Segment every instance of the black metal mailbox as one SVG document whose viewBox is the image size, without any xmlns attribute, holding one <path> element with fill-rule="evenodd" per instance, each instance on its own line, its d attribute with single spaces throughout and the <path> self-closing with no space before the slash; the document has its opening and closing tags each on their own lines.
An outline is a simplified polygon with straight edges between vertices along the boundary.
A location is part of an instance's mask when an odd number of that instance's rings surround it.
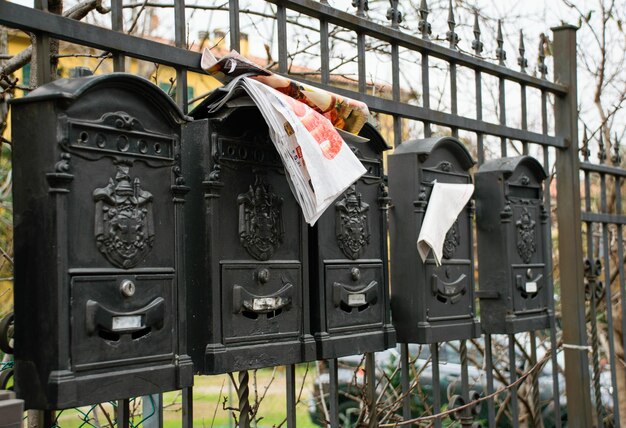
<svg viewBox="0 0 626 428">
<path fill-rule="evenodd" d="M 193 126 L 164 92 L 145 79 L 118 73 L 105 76 L 58 80 L 35 90 L 27 97 L 14 101 L 12 109 L 15 234 L 15 331 L 16 389 L 28 408 L 63 408 L 175 389 L 193 385 L 193 366 L 185 351 L 184 320 L 185 297 L 182 273 L 183 202 L 187 190 L 180 175 L 179 154 L 181 143 L 187 133 L 193 137 Z"/>
<path fill-rule="evenodd" d="M 312 327 L 317 346 L 317 359 L 326 359 L 387 349 L 395 344 L 395 332 L 391 324 L 389 309 L 387 250 L 387 211 L 389 200 L 384 179 L 382 153 L 389 148 L 384 139 L 372 125 L 366 124 L 359 135 L 369 139 L 366 143 L 347 143 L 368 171 L 329 207 L 311 230 L 310 238 L 311 272 L 311 305 Z"/>
<path fill-rule="evenodd" d="M 543 183 L 547 176 L 540 163 L 531 156 L 519 156 L 487 162 L 481 166 L 475 176 L 476 182 L 477 235 L 479 270 L 479 292 L 482 329 L 488 333 L 513 333 L 549 327 L 550 318 L 548 281 L 546 267 L 548 235 L 548 215 L 543 202 Z"/>
<path fill-rule="evenodd" d="M 202 104 L 190 114 L 197 119 L 203 119 L 205 143 L 184 148 L 183 168 L 191 188 L 186 207 L 189 302 L 188 310 L 190 352 L 197 372 L 211 374 L 288 364 L 314 359 L 314 340 L 310 334 L 308 305 L 303 304 L 308 295 L 307 227 L 298 204 L 290 189 L 281 160 L 269 136 L 267 125 L 257 107 L 246 97 L 236 99 L 237 106 L 227 106 L 210 116 Z"/>
<path fill-rule="evenodd" d="M 437 266 L 433 256 L 422 262 L 417 250 L 417 241 L 433 187 L 433 182 L 463 184 L 471 183 L 470 169 L 475 163 L 470 154 L 460 141 L 452 137 L 436 137 L 409 141 L 400 145 L 389 158 L 389 190 L 393 205 L 390 214 L 391 266 L 391 300 L 392 316 L 397 333 L 398 341 L 402 343 L 430 343 L 476 337 L 479 333 L 478 322 L 475 316 L 474 294 L 472 229 L 473 209 L 472 200 L 468 203 L 446 235 L 444 243 L 442 266 Z"/>
</svg>

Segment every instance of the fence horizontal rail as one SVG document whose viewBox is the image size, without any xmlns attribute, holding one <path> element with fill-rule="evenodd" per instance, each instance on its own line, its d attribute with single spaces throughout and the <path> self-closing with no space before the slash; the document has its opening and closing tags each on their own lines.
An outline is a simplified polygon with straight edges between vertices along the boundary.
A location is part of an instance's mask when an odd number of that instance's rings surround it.
<svg viewBox="0 0 626 428">
<path fill-rule="evenodd" d="M 415 51 L 424 52 L 432 56 L 454 64 L 464 66 L 519 83 L 552 92 L 557 95 L 567 95 L 568 88 L 563 85 L 542 79 L 495 64 L 490 63 L 481 58 L 477 58 L 406 33 L 401 30 L 375 23 L 370 20 L 345 12 L 313 0 L 267 0 L 267 1 L 318 19 L 324 19 L 329 23 L 343 27 L 371 37 Z"/>
<path fill-rule="evenodd" d="M 622 225 L 626 224 L 626 216 L 620 215 L 600 213 L 582 212 L 581 215 L 581 219 L 585 222 L 589 222 L 607 224 L 615 224 Z"/>
<path fill-rule="evenodd" d="M 165 44 L 129 35 L 38 10 L 10 3 L 4 0 L 0 0 L 0 24 L 30 32 L 44 32 L 55 38 L 85 46 L 130 56 L 140 59 L 175 67 L 185 67 L 190 70 L 201 72 L 200 63 L 201 54 Z"/>
<path fill-rule="evenodd" d="M 546 135 L 504 125 L 494 124 L 466 117 L 390 100 L 349 90 L 304 79 L 298 80 L 366 103 L 370 109 L 378 112 L 400 116 L 409 119 L 426 121 L 433 124 L 496 136 L 532 143 L 561 148 L 565 148 L 567 145 L 563 137 Z"/>
<path fill-rule="evenodd" d="M 582 171 L 589 172 L 604 174 L 621 177 L 626 177 L 626 170 L 620 167 L 602 164 L 596 164 L 588 162 L 580 162 L 580 168 Z"/>
</svg>

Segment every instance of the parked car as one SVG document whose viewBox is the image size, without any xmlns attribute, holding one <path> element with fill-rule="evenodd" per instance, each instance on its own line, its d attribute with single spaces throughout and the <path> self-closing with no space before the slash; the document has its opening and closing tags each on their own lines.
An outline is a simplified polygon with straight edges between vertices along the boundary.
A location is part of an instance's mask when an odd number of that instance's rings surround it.
<svg viewBox="0 0 626 428">
<path fill-rule="evenodd" d="M 364 361 L 362 356 L 351 356 L 338 359 L 339 418 L 342 427 L 355 427 L 362 412 L 365 380 Z M 419 380 L 415 392 L 411 394 L 411 402 L 412 414 L 417 415 L 424 413 L 433 406 L 433 380 L 430 350 L 429 346 L 409 345 L 409 351 L 414 361 L 414 368 Z M 448 407 L 449 397 L 462 394 L 461 369 L 461 359 L 458 349 L 450 343 L 442 343 L 439 349 L 439 367 L 440 403 L 444 411 Z M 377 380 L 377 395 L 383 394 L 383 400 L 396 400 L 388 389 L 384 390 L 383 386 L 389 379 L 396 390 L 400 390 L 400 373 L 397 369 L 400 355 L 400 347 L 375 353 Z M 468 341 L 468 371 L 469 389 L 473 397 L 484 396 L 486 392 L 486 373 L 482 366 L 482 354 Z M 309 410 L 313 422 L 321 426 L 326 418 L 320 392 L 324 391 L 325 405 L 328 410 L 329 375 L 323 362 L 320 365 L 320 374 L 315 380 Z M 539 374 L 538 379 L 540 404 L 542 408 L 542 417 L 546 428 L 554 426 L 553 378 L 550 366 L 543 369 Z M 482 403 L 475 411 L 474 419 L 486 426 L 488 412 L 486 403 Z M 508 362 L 501 361 L 494 355 L 494 366 L 504 370 L 508 378 Z M 565 399 L 560 399 L 561 419 L 566 420 Z M 499 426 L 510 426 L 510 422 L 504 414 L 499 421 Z M 501 388 L 504 384 L 494 377 L 494 389 Z M 559 374 L 560 391 L 564 390 L 563 376 Z M 520 356 L 517 361 L 524 361 Z"/>
</svg>

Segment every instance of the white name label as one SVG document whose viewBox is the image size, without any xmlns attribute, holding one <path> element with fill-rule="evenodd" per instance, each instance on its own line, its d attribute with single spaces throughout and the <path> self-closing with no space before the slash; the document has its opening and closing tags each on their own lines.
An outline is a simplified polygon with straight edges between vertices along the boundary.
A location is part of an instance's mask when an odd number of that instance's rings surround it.
<svg viewBox="0 0 626 428">
<path fill-rule="evenodd" d="M 525 287 L 526 293 L 536 293 L 538 288 L 537 285 L 537 283 L 533 281 L 534 282 L 527 282 L 525 283 Z"/>
<path fill-rule="evenodd" d="M 348 305 L 351 306 L 360 306 L 366 304 L 365 294 L 363 293 L 358 293 L 356 294 L 352 294 L 348 295 Z"/>
<path fill-rule="evenodd" d="M 135 316 L 118 316 L 112 318 L 112 328 L 114 331 L 119 330 L 133 329 L 142 327 L 141 317 L 139 314 Z"/>
<path fill-rule="evenodd" d="M 257 298 L 253 300 L 253 311 L 273 310 L 278 306 L 278 302 L 279 298 L 275 297 L 267 297 L 263 298 Z"/>
</svg>

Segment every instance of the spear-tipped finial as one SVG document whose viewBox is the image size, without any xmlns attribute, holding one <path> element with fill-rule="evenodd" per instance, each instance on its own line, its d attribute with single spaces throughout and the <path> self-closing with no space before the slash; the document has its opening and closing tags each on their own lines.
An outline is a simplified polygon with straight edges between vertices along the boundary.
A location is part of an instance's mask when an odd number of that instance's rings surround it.
<svg viewBox="0 0 626 428">
<path fill-rule="evenodd" d="M 357 16 L 361 17 L 365 16 L 365 12 L 369 10 L 368 0 L 353 0 L 352 3 L 353 7 L 357 7 Z"/>
<path fill-rule="evenodd" d="M 528 67 L 528 61 L 525 57 L 525 48 L 524 43 L 523 30 L 520 30 L 519 42 L 519 46 L 518 50 L 520 55 L 518 58 L 518 66 L 519 64 L 521 72 L 526 72 L 526 68 Z"/>
<path fill-rule="evenodd" d="M 614 141 L 612 147 L 613 153 L 611 158 L 613 165 L 618 166 L 621 164 L 621 158 L 619 141 L 616 132 Z"/>
<path fill-rule="evenodd" d="M 604 163 L 607 157 L 606 151 L 603 139 L 602 130 L 601 128 L 600 130 L 599 141 L 599 145 L 598 158 L 600 163 Z"/>
<path fill-rule="evenodd" d="M 421 0 L 419 9 L 420 19 L 418 25 L 418 30 L 421 34 L 423 38 L 428 39 L 432 31 L 431 24 L 427 20 L 428 15 L 429 11 L 426 0 Z"/>
<path fill-rule="evenodd" d="M 546 66 L 545 61 L 545 43 L 547 42 L 547 38 L 544 33 L 541 33 L 540 36 L 539 48 L 538 57 L 539 62 L 538 65 L 538 70 L 540 73 L 542 78 L 545 78 L 548 72 L 547 64 Z"/>
<path fill-rule="evenodd" d="M 481 31 L 479 25 L 479 21 L 478 10 L 474 10 L 474 22 L 473 29 L 474 39 L 472 42 L 472 48 L 474 51 L 476 56 L 478 56 L 482 53 L 484 46 L 480 39 Z"/>
<path fill-rule="evenodd" d="M 456 23 L 453 10 L 452 0 L 449 0 L 449 4 L 448 23 L 449 30 L 446 34 L 446 38 L 450 44 L 450 48 L 455 49 L 460 39 L 458 35 L 455 31 Z"/>
<path fill-rule="evenodd" d="M 397 28 L 398 24 L 402 22 L 402 14 L 398 7 L 398 0 L 390 0 L 390 6 L 387 11 L 387 16 L 386 14 L 387 19 L 391 21 L 392 27 Z"/>
<path fill-rule="evenodd" d="M 504 42 L 502 32 L 502 20 L 498 20 L 497 34 L 497 38 L 496 39 L 497 43 L 496 56 L 498 60 L 500 65 L 504 65 L 504 61 L 506 60 L 506 53 L 503 46 Z"/>
<path fill-rule="evenodd" d="M 583 133 L 582 145 L 583 145 L 581 150 L 583 155 L 584 161 L 589 161 L 589 158 L 591 154 L 591 152 L 589 148 L 589 143 L 587 135 L 587 128 L 585 125 Z"/>
</svg>

